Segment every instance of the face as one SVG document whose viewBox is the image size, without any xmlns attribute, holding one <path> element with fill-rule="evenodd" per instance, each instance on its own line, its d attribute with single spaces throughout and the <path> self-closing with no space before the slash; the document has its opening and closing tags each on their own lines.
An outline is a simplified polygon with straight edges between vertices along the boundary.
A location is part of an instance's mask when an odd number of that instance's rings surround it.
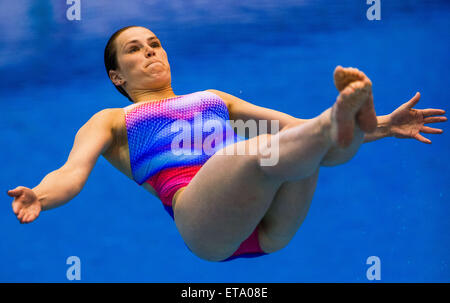
<svg viewBox="0 0 450 303">
<path fill-rule="evenodd" d="M 128 29 L 123 32 L 116 38 L 115 43 L 118 66 L 117 70 L 111 70 L 109 73 L 111 79 L 115 85 L 122 85 L 128 93 L 135 90 L 159 89 L 166 86 L 170 86 L 171 80 L 170 66 L 167 58 L 167 54 L 162 47 L 161 43 L 154 33 L 147 29 L 142 27 L 134 27 Z"/>
</svg>

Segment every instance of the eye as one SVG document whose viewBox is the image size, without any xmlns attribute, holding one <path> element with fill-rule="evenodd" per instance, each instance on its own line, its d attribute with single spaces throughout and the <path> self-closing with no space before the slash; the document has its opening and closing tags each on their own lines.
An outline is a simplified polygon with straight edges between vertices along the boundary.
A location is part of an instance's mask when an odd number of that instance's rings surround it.
<svg viewBox="0 0 450 303">
<path fill-rule="evenodd" d="M 158 42 L 154 42 L 150 45 L 153 47 L 158 47 L 159 45 L 159 43 Z"/>
<path fill-rule="evenodd" d="M 136 46 L 134 46 L 129 49 L 129 53 L 131 53 L 137 51 L 139 48 Z"/>
</svg>

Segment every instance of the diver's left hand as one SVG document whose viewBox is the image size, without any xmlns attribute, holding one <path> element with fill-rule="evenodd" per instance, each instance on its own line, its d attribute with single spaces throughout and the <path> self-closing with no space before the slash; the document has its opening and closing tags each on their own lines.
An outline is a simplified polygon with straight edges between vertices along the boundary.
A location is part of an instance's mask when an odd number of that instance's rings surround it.
<svg viewBox="0 0 450 303">
<path fill-rule="evenodd" d="M 424 124 L 440 122 L 444 122 L 448 119 L 444 116 L 436 116 L 439 115 L 444 115 L 445 111 L 441 109 L 415 109 L 413 108 L 418 102 L 420 98 L 420 93 L 416 93 L 414 97 L 407 102 L 403 104 L 389 115 L 389 123 L 391 135 L 397 138 L 412 138 L 424 143 L 431 144 L 431 140 L 427 139 L 418 132 L 432 134 L 442 134 L 444 130 L 425 126 Z"/>
</svg>

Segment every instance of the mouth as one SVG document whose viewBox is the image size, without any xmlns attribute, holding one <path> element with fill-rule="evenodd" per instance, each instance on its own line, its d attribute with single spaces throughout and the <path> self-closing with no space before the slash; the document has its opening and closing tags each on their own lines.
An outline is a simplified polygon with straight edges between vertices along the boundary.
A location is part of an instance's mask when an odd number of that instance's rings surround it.
<svg viewBox="0 0 450 303">
<path fill-rule="evenodd" d="M 162 64 L 160 61 L 151 61 L 153 62 L 149 62 L 145 67 L 148 67 L 153 64 L 157 63 Z"/>
</svg>

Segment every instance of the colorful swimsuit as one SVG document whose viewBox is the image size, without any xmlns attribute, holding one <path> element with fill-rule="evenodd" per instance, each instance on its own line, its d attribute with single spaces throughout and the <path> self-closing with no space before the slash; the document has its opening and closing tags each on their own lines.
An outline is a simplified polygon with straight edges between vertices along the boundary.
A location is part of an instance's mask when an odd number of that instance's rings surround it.
<svg viewBox="0 0 450 303">
<path fill-rule="evenodd" d="M 139 185 L 146 183 L 151 185 L 157 193 L 169 215 L 173 218 L 172 199 L 178 189 L 187 186 L 206 161 L 218 150 L 228 145 L 245 139 L 236 135 L 229 122 L 229 114 L 225 103 L 220 97 L 213 93 L 205 91 L 200 91 L 194 93 L 151 102 L 135 103 L 124 108 L 128 140 L 131 167 L 133 178 Z M 259 247 L 257 227 L 252 234 L 243 242 L 235 253 L 228 260 L 238 257 L 251 257 L 265 254 Z"/>
</svg>

